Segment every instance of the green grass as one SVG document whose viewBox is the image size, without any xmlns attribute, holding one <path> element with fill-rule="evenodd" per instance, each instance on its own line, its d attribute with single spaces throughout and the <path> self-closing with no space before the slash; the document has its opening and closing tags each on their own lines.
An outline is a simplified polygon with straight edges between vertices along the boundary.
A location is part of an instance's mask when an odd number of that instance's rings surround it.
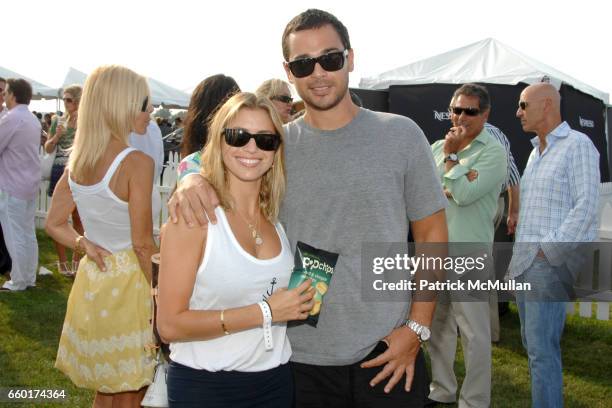
<svg viewBox="0 0 612 408">
<path fill-rule="evenodd" d="M 53 367 L 67 300 L 72 280 L 58 274 L 54 266 L 57 259 L 52 242 L 42 231 L 38 231 L 41 264 L 54 271 L 53 275 L 37 277 L 37 288 L 18 293 L 0 293 L 0 388 L 15 386 L 26 388 L 64 389 L 68 397 L 65 403 L 44 403 L 14 404 L 0 403 L 0 406 L 15 407 L 91 407 L 93 392 L 77 388 L 61 373 Z M 562 343 L 564 371 L 564 390 L 566 407 L 589 408 L 612 407 L 612 321 L 603 322 L 590 318 L 571 316 L 567 320 Z M 530 407 L 530 395 L 527 359 L 520 341 L 519 321 L 516 308 L 512 308 L 501 320 L 501 341 L 493 347 L 493 374 L 492 407 Z M 460 343 L 455 370 L 460 384 L 465 375 Z"/>
</svg>

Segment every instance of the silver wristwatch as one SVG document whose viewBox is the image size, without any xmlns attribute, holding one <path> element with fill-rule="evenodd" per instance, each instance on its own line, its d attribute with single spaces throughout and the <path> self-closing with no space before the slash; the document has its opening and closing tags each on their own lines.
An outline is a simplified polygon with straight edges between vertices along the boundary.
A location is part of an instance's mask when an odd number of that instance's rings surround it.
<svg viewBox="0 0 612 408">
<path fill-rule="evenodd" d="M 431 336 L 431 332 L 429 327 L 423 325 L 413 320 L 408 319 L 402 324 L 406 326 L 416 334 L 420 342 L 423 343 L 429 340 Z"/>
<path fill-rule="evenodd" d="M 443 162 L 445 163 L 448 161 L 457 162 L 459 161 L 458 157 L 456 153 L 450 153 L 449 155 L 444 158 Z"/>
</svg>

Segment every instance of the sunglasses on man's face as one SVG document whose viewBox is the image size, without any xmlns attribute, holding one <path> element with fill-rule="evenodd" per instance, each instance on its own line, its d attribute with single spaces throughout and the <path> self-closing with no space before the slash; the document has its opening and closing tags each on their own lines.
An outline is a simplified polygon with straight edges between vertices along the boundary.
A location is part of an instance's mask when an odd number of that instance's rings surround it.
<svg viewBox="0 0 612 408">
<path fill-rule="evenodd" d="M 72 103 L 74 100 L 71 98 L 63 98 L 64 103 Z"/>
<path fill-rule="evenodd" d="M 527 110 L 525 109 L 529 106 L 528 102 L 522 101 L 519 102 L 519 107 L 522 111 Z"/>
<path fill-rule="evenodd" d="M 223 130 L 225 141 L 228 145 L 235 147 L 241 147 L 247 145 L 251 138 L 254 138 L 258 148 L 265 151 L 276 151 L 280 145 L 281 141 L 279 134 L 262 133 L 252 134 L 243 129 L 237 128 L 227 128 Z"/>
<path fill-rule="evenodd" d="M 272 100 L 281 101 L 279 102 L 290 104 L 293 102 L 293 98 L 291 96 L 283 95 L 277 95 L 271 97 Z"/>
<path fill-rule="evenodd" d="M 468 116 L 476 116 L 480 113 L 480 109 L 476 108 L 470 108 L 454 107 L 450 107 L 449 110 L 451 113 L 459 116 L 463 113 L 464 113 Z"/>
<path fill-rule="evenodd" d="M 343 51 L 331 52 L 315 58 L 300 58 L 287 63 L 290 71 L 297 78 L 301 78 L 306 77 L 312 74 L 317 63 L 326 71 L 331 72 L 337 71 L 343 68 L 345 59 L 348 55 L 348 48 Z"/>
</svg>

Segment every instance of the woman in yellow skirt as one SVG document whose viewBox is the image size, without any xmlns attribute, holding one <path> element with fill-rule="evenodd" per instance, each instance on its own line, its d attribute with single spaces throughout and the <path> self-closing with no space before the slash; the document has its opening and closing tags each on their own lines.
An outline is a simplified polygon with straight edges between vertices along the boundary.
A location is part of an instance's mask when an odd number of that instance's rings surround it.
<svg viewBox="0 0 612 408">
<path fill-rule="evenodd" d="M 152 191 L 154 168 L 153 159 L 127 145 L 128 135 L 133 130 L 143 134 L 150 119 L 149 89 L 145 78 L 124 67 L 104 66 L 95 70 L 86 81 L 79 109 L 77 132 L 67 168 L 56 187 L 45 227 L 50 236 L 60 243 L 87 254 L 80 263 L 69 298 L 55 366 L 67 375 L 77 386 L 96 390 L 93 407 L 138 407 L 147 386 L 151 383 L 155 362 L 154 355 L 147 346 L 152 343 L 151 308 L 149 285 L 151 270 L 150 257 L 155 249 L 152 225 Z M 66 220 L 76 207 L 81 215 L 85 236 L 80 236 Z"/>
</svg>

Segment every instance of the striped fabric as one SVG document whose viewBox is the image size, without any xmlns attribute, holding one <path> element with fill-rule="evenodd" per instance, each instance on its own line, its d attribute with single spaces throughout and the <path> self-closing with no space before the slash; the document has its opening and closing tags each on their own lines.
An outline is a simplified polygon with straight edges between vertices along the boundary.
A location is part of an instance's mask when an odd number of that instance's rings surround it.
<svg viewBox="0 0 612 408">
<path fill-rule="evenodd" d="M 502 186 L 502 192 L 507 190 L 507 188 L 519 184 L 520 180 L 520 173 L 517 167 L 513 156 L 511 152 L 510 143 L 508 139 L 504 133 L 498 128 L 486 122 L 485 128 L 489 133 L 497 139 L 504 148 L 507 154 L 508 158 L 508 168 L 507 177 Z"/>
</svg>

